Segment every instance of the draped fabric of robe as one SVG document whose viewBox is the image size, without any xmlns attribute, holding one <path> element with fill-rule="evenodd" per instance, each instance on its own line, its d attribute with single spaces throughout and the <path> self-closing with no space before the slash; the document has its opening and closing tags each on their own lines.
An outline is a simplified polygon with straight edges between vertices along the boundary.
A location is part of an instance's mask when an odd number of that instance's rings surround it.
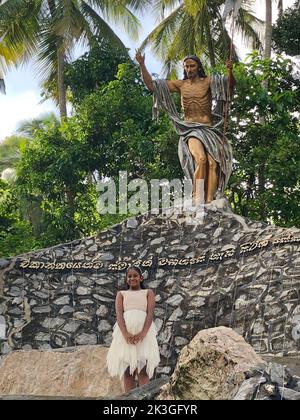
<svg viewBox="0 0 300 420">
<path fill-rule="evenodd" d="M 192 137 L 199 139 L 203 145 L 207 153 L 219 164 L 220 170 L 220 174 L 218 178 L 218 186 L 217 195 L 222 196 L 228 182 L 232 169 L 232 149 L 229 142 L 223 133 L 224 120 L 222 116 L 223 105 L 226 101 L 227 83 L 227 77 L 220 75 L 211 75 L 211 80 L 210 87 L 212 99 L 216 101 L 216 106 L 212 111 L 213 122 L 212 126 L 200 123 L 183 121 L 177 111 L 166 80 L 158 79 L 153 81 L 154 93 L 153 118 L 158 118 L 159 114 L 159 108 L 165 110 L 169 116 L 176 131 L 180 135 L 178 146 L 178 154 L 182 169 L 186 178 L 193 182 L 195 167 L 195 163 L 188 147 L 188 139 Z"/>
</svg>

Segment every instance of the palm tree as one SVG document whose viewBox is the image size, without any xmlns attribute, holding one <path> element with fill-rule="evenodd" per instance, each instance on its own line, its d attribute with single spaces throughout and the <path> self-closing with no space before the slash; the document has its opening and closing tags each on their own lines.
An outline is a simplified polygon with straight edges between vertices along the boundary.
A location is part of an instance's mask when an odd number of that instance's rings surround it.
<svg viewBox="0 0 300 420">
<path fill-rule="evenodd" d="M 5 0 L 0 5 L 0 39 L 4 40 L 13 53 L 17 53 L 21 44 L 25 48 L 22 61 L 26 61 L 30 57 L 36 57 L 38 70 L 44 79 L 55 72 L 57 84 L 60 114 L 62 118 L 67 115 L 66 102 L 66 92 L 64 80 L 64 68 L 66 61 L 70 60 L 74 45 L 78 42 L 90 44 L 98 38 L 105 38 L 117 45 L 126 48 L 122 42 L 110 27 L 107 21 L 121 22 L 132 36 L 137 36 L 138 21 L 134 13 L 144 8 L 150 0 L 25 0 Z"/>
<path fill-rule="evenodd" d="M 278 4 L 277 8 L 278 6 L 278 11 L 279 17 L 281 17 L 283 13 L 283 0 L 278 0 Z"/>
<path fill-rule="evenodd" d="M 0 93 L 1 93 L 5 94 L 6 92 L 5 87 L 4 76 L 0 68 Z"/>
<path fill-rule="evenodd" d="M 0 142 L 0 177 L 4 170 L 9 169 L 15 169 L 16 165 L 20 159 L 21 155 L 21 149 L 28 143 L 28 139 L 22 136 L 17 135 L 13 135 L 9 137 Z"/>
<path fill-rule="evenodd" d="M 52 113 L 47 113 L 43 114 L 36 118 L 22 121 L 19 124 L 17 128 L 17 133 L 22 136 L 32 139 L 34 136 L 35 131 L 38 130 L 45 129 L 48 124 L 50 124 L 59 125 L 59 121 L 55 113 L 50 112 Z"/>
<path fill-rule="evenodd" d="M 47 113 L 42 115 L 37 118 L 26 120 L 20 122 L 15 134 L 6 138 L 0 142 L 0 177 L 4 170 L 15 169 L 17 164 L 21 157 L 21 153 L 24 148 L 33 140 L 34 136 L 36 130 L 40 130 L 45 128 L 49 124 L 59 124 L 59 121 L 54 113 Z"/>
<path fill-rule="evenodd" d="M 269 59 L 271 58 L 271 54 L 272 34 L 272 0 L 266 0 L 265 3 L 266 7 L 265 28 L 265 38 L 264 53 L 264 57 L 265 59 Z"/>
<path fill-rule="evenodd" d="M 175 68 L 179 60 L 187 54 L 197 54 L 206 60 L 209 59 L 211 66 L 215 66 L 216 62 L 223 61 L 227 56 L 231 40 L 231 34 L 229 34 L 222 19 L 222 11 L 225 1 L 221 0 L 210 1 L 208 0 L 185 0 L 181 1 L 175 0 L 157 0 L 155 6 L 156 14 L 160 13 L 164 18 L 159 24 L 147 37 L 142 44 L 140 49 L 144 49 L 147 45 L 151 45 L 155 53 L 164 60 L 165 68 L 170 75 L 176 71 Z M 235 22 L 235 27 L 248 41 L 252 41 L 252 46 L 257 47 L 260 43 L 258 29 L 262 22 L 252 14 L 251 6 L 252 0 L 247 1 L 243 1 Z M 234 58 L 237 59 L 237 52 L 233 49 Z M 166 17 L 165 10 L 171 11 Z"/>
</svg>

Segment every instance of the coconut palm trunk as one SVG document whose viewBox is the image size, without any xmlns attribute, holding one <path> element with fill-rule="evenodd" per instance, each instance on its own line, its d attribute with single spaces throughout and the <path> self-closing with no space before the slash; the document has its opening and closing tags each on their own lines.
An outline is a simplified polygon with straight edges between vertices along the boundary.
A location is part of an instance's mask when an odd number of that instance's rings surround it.
<svg viewBox="0 0 300 420">
<path fill-rule="evenodd" d="M 272 28 L 272 0 L 265 0 L 265 9 L 266 13 L 265 18 L 265 42 L 263 56 L 264 59 L 269 60 L 271 57 Z M 264 194 L 266 185 L 266 178 L 265 174 L 266 170 L 266 163 L 265 158 L 262 158 L 258 168 L 258 193 L 261 197 Z M 266 212 L 265 204 L 264 200 L 261 200 L 260 205 L 260 215 L 262 220 L 266 219 L 265 218 Z M 262 83 L 263 86 L 267 91 L 268 87 L 268 80 L 264 80 Z M 264 117 L 261 117 L 261 124 L 264 125 L 266 121 Z"/>
<path fill-rule="evenodd" d="M 283 13 L 283 0 L 278 0 L 278 9 L 279 17 L 281 17 Z"/>
<path fill-rule="evenodd" d="M 66 90 L 64 74 L 65 62 L 65 58 L 63 53 L 58 49 L 57 56 L 58 61 L 57 72 L 57 77 L 59 108 L 61 120 L 66 117 L 67 117 Z"/>
<path fill-rule="evenodd" d="M 266 59 L 270 59 L 271 57 L 271 52 L 272 32 L 272 0 L 266 0 L 266 10 L 265 31 L 265 37 L 264 58 Z"/>
<path fill-rule="evenodd" d="M 67 116 L 66 94 L 66 90 L 64 76 L 65 58 L 63 50 L 61 45 L 59 45 L 59 41 L 57 41 L 57 80 L 58 98 L 58 102 L 61 120 Z M 50 12 L 51 18 L 54 19 L 56 9 L 55 0 L 48 0 L 48 5 Z"/>
</svg>

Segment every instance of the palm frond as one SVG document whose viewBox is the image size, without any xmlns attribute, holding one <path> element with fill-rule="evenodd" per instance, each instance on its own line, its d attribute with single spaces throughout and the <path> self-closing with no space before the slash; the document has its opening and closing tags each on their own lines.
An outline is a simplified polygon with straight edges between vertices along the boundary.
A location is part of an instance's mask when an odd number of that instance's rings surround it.
<svg viewBox="0 0 300 420">
<path fill-rule="evenodd" d="M 170 41 L 176 32 L 180 23 L 183 14 L 184 12 L 182 4 L 176 9 L 159 24 L 144 40 L 141 45 L 139 49 L 143 51 L 149 44 L 153 43 L 152 48 L 154 52 L 160 55 L 159 51 L 163 52 L 166 46 Z"/>
<path fill-rule="evenodd" d="M 241 34 L 243 39 L 249 43 L 251 43 L 252 48 L 257 49 L 261 43 L 260 41 L 263 31 L 263 22 L 255 16 L 248 10 L 243 8 L 240 8 L 237 18 L 235 22 L 236 28 Z"/>
<path fill-rule="evenodd" d="M 104 20 L 116 24 L 121 24 L 132 38 L 135 39 L 138 37 L 138 30 L 140 26 L 139 20 L 137 18 L 130 9 L 125 5 L 129 2 L 125 0 L 103 0 L 99 1 L 95 0 L 90 2 L 94 7 L 92 8 L 95 12 L 97 5 Z M 132 3 L 135 5 L 136 1 Z"/>
<path fill-rule="evenodd" d="M 37 1 L 32 0 L 25 2 L 21 0 L 7 0 L 6 2 L 0 5 L 0 38 L 4 39 L 6 43 L 10 47 L 11 53 L 16 55 L 19 54 L 20 49 L 20 45 L 24 46 L 29 54 L 32 54 L 36 52 L 37 45 L 36 38 L 40 28 L 39 20 L 36 18 L 40 10 L 41 0 Z"/>
<path fill-rule="evenodd" d="M 101 38 L 106 38 L 115 45 L 123 49 L 127 49 L 126 48 L 122 41 L 103 18 L 91 7 L 86 2 L 82 2 L 81 9 L 82 14 L 84 18 L 89 23 L 91 28 L 91 32 L 95 34 L 96 37 Z"/>
</svg>

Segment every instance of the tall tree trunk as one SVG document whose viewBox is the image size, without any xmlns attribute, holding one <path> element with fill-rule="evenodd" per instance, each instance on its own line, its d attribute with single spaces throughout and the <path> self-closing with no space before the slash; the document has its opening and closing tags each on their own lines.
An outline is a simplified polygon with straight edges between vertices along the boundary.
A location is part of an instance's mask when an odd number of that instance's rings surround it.
<svg viewBox="0 0 300 420">
<path fill-rule="evenodd" d="M 271 58 L 272 29 L 272 0 L 265 0 L 266 9 L 265 24 L 265 41 L 263 58 L 267 60 Z M 260 216 L 261 220 L 264 220 L 266 215 L 266 209 L 264 200 L 263 195 L 265 191 L 266 177 L 265 170 L 266 172 L 266 162 L 264 158 L 262 158 L 258 168 L 258 196 L 261 197 L 259 207 Z M 264 80 L 261 85 L 268 91 L 268 80 Z M 260 120 L 261 125 L 264 125 L 266 122 L 264 117 L 261 117 Z"/>
<path fill-rule="evenodd" d="M 205 22 L 205 29 L 207 40 L 207 42 L 209 54 L 210 63 L 211 67 L 215 67 L 216 65 L 214 49 L 211 33 L 209 25 L 209 21 L 208 18 Z"/>
<path fill-rule="evenodd" d="M 258 185 L 259 205 L 260 220 L 265 220 L 266 216 L 266 205 L 265 201 L 264 196 L 266 181 L 265 177 L 266 163 L 265 161 L 261 161 L 258 168 Z"/>
<path fill-rule="evenodd" d="M 61 120 L 67 116 L 66 95 L 65 81 L 64 77 L 65 59 L 64 55 L 59 49 L 57 53 L 58 62 L 57 77 L 58 89 L 59 107 Z"/>
<path fill-rule="evenodd" d="M 266 59 L 270 59 L 271 55 L 271 51 L 272 33 L 272 0 L 265 0 L 266 2 L 266 9 L 265 30 L 265 39 L 264 58 Z"/>
<path fill-rule="evenodd" d="M 278 0 L 278 9 L 279 17 L 281 17 L 283 13 L 283 0 Z"/>
<path fill-rule="evenodd" d="M 57 40 L 57 81 L 58 97 L 60 114 L 61 120 L 67 116 L 66 97 L 66 92 L 64 76 L 65 60 L 64 54 L 62 50 L 61 43 Z M 55 0 L 48 0 L 48 5 L 51 17 L 53 17 L 55 13 L 56 7 Z"/>
</svg>

